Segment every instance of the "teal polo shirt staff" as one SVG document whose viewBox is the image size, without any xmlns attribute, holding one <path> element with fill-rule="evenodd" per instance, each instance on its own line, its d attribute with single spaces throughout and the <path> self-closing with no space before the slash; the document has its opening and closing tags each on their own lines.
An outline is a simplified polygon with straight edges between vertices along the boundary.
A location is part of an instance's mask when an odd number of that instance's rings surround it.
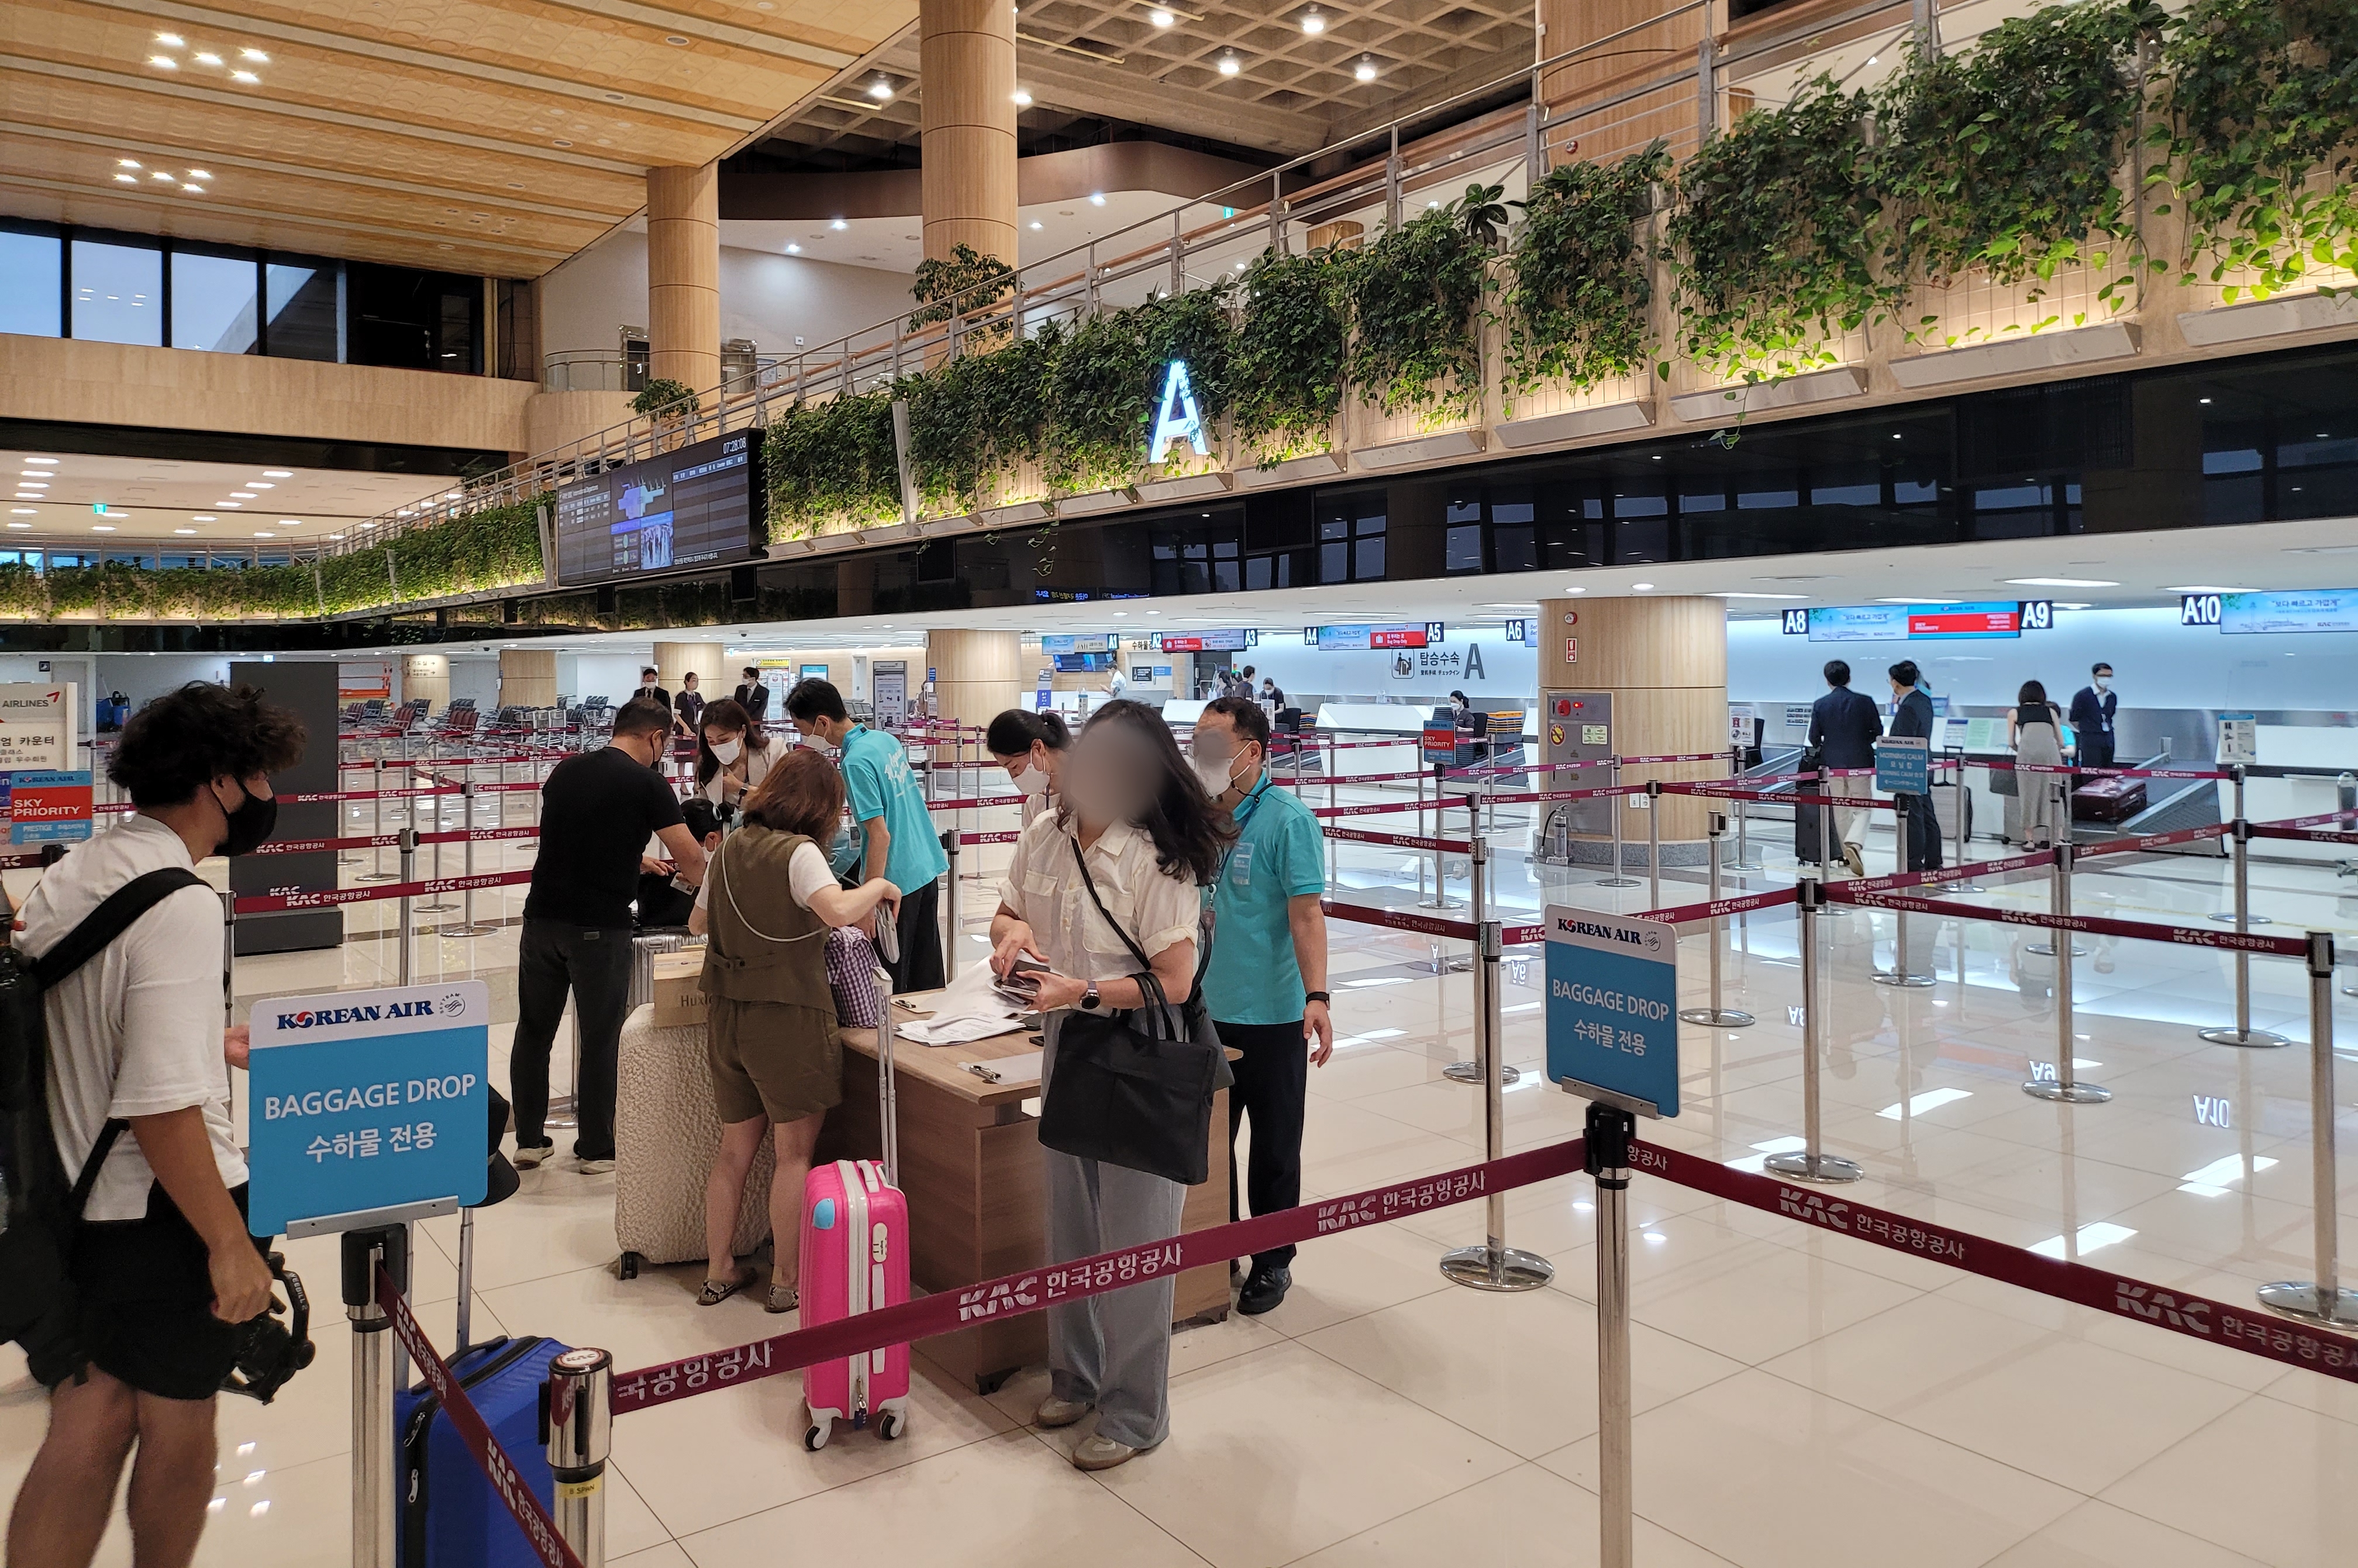
<svg viewBox="0 0 2358 1568">
<path fill-rule="evenodd" d="M 1306 989 L 1295 955 L 1289 920 L 1289 899 L 1325 892 L 1323 833 L 1318 820 L 1294 793 L 1276 787 L 1265 772 L 1260 783 L 1234 809 L 1238 836 L 1212 890 L 1210 904 L 1214 916 L 1210 960 L 1203 980 L 1204 999 L 1213 1020 L 1241 1024 L 1276 1024 L 1301 1022 L 1306 1009 Z"/>
<path fill-rule="evenodd" d="M 934 882 L 948 867 L 925 800 L 908 763 L 906 749 L 900 740 L 862 725 L 847 733 L 840 745 L 840 767 L 854 819 L 862 824 L 882 816 L 889 837 L 885 867 L 866 869 L 869 875 L 882 874 L 905 895 Z"/>
</svg>

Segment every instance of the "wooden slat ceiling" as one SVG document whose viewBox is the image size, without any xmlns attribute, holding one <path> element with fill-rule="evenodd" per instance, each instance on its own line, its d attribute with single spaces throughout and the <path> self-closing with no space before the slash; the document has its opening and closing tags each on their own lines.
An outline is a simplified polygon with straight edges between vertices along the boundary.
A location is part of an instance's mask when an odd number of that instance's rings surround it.
<svg viewBox="0 0 2358 1568">
<path fill-rule="evenodd" d="M 164 0 L 8 0 L 0 6 L 0 214 L 514 277 L 537 276 L 643 207 L 646 167 L 700 164 L 730 153 L 819 96 L 914 22 L 916 0 L 228 0 L 215 6 Z"/>
</svg>

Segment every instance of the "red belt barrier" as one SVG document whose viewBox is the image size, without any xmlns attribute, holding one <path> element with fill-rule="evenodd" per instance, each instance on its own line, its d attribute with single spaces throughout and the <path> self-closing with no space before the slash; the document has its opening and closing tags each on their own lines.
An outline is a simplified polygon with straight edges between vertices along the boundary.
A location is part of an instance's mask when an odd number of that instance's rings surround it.
<svg viewBox="0 0 2358 1568">
<path fill-rule="evenodd" d="M 2152 778 L 2200 780 L 2223 780 L 2231 776 L 2227 772 L 2218 769 L 2191 769 L 2086 767 L 2071 764 L 2026 764 L 2008 759 L 1968 759 L 1968 764 L 2001 771 L 2099 777 Z"/>
<path fill-rule="evenodd" d="M 1340 786 L 1416 780 L 1434 777 L 1433 770 L 1429 768 L 1375 774 L 1332 774 L 1322 782 Z M 1447 776 L 1455 777 L 1454 773 Z"/>
<path fill-rule="evenodd" d="M 1436 838 L 1331 827 L 1322 829 L 1325 837 L 1341 841 L 1365 843 L 1445 853 L 1469 854 L 1473 851 L 1470 842 Z"/>
<path fill-rule="evenodd" d="M 1322 899 L 1322 910 L 1328 918 L 1418 932 L 1426 935 L 1473 940 L 1478 936 L 1477 928 L 1470 923 L 1362 905 L 1336 903 L 1330 899 Z"/>
<path fill-rule="evenodd" d="M 1006 830 L 981 832 L 959 832 L 957 840 L 961 846 L 966 845 L 1012 843 L 1019 841 L 1022 836 L 1022 830 Z"/>
<path fill-rule="evenodd" d="M 1589 799 L 1646 793 L 1648 785 L 1641 784 L 1599 786 L 1587 789 L 1521 792 L 1476 796 L 1468 795 L 1458 796 L 1461 801 L 1479 800 L 1487 805 L 1513 804 Z"/>
<path fill-rule="evenodd" d="M 1020 794 L 1008 795 L 985 797 L 967 797 L 930 800 L 925 803 L 928 811 L 938 811 L 1023 804 L 1029 797 Z"/>
<path fill-rule="evenodd" d="M 1724 751 L 1713 752 L 1622 757 L 1617 760 L 1623 765 L 1650 765 L 1708 762 L 1725 762 L 1730 753 Z"/>
<path fill-rule="evenodd" d="M 2249 837 L 2299 841 L 2350 845 L 2358 845 L 2358 832 L 2287 827 L 2275 824 L 2254 824 L 2248 829 Z"/>
<path fill-rule="evenodd" d="M 1433 808 L 1433 803 L 1427 802 L 1422 805 L 1414 800 L 1404 799 L 1396 801 L 1310 808 L 1313 816 L 1324 818 L 1409 812 Z"/>
<path fill-rule="evenodd" d="M 2041 1254 L 1844 1198 L 1819 1188 L 1792 1185 L 1700 1157 L 1632 1140 L 1630 1168 L 1712 1195 L 2030 1291 L 2290 1365 L 2358 1382 L 2358 1341 L 2259 1311 L 2125 1279 L 2115 1273 Z"/>
<path fill-rule="evenodd" d="M 390 1319 L 393 1331 L 438 1401 L 452 1428 L 490 1482 L 494 1494 L 512 1515 L 544 1568 L 584 1568 L 579 1556 L 560 1536 L 552 1519 L 528 1484 L 525 1482 L 454 1375 L 428 1340 L 385 1271 L 379 1269 L 375 1281 L 376 1300 Z"/>
<path fill-rule="evenodd" d="M 1541 942 L 1546 939 L 1547 932 L 1544 923 L 1526 925 L 1506 925 L 1501 927 L 1501 946 L 1522 946 Z"/>
<path fill-rule="evenodd" d="M 256 855 L 280 855 L 336 849 L 398 848 L 402 835 L 397 832 L 338 838 L 267 841 L 250 852 Z M 415 842 L 421 845 L 471 841 L 512 841 L 537 838 L 540 830 L 536 826 L 490 829 L 460 829 L 416 834 Z"/>
<path fill-rule="evenodd" d="M 2308 945 L 2303 937 L 2266 935 L 2216 928 L 2197 928 L 2080 915 L 2061 916 L 2042 912 L 2021 911 L 1888 894 L 1859 894 L 1844 883 L 1827 884 L 1825 893 L 1830 900 L 1872 907 L 2098 935 L 2117 935 L 2178 945 L 2222 948 L 2299 958 L 2307 956 Z"/>
<path fill-rule="evenodd" d="M 1966 880 L 1977 875 L 1996 875 L 2054 863 L 2055 856 L 2053 850 L 2039 850 L 2007 858 L 1941 870 L 1909 873 L 1895 873 L 1875 878 L 1847 880 L 1842 885 L 1849 894 L 1877 893 L 1912 886 L 1935 885 Z"/>
<path fill-rule="evenodd" d="M 2254 825 L 2253 830 L 2256 832 L 2260 827 L 2290 828 L 2304 828 L 2322 827 L 2329 824 L 2338 824 L 2344 827 L 2358 827 L 2358 814 L 2337 811 L 2310 816 L 2282 819 Z"/>
<path fill-rule="evenodd" d="M 2227 824 L 2201 827 L 2107 841 L 2077 849 L 2074 858 L 2081 859 L 2157 849 L 2174 845 L 2219 838 L 2226 836 L 2231 830 Z"/>
<path fill-rule="evenodd" d="M 507 871 L 385 883 L 359 888 L 326 890 L 243 897 L 235 900 L 234 912 L 241 914 L 340 906 L 344 904 L 517 884 L 530 881 L 533 872 L 528 869 Z"/>
<path fill-rule="evenodd" d="M 1795 889 L 1788 888 L 1763 892 L 1740 895 L 1645 913 L 1636 917 L 1672 925 L 1682 925 L 1725 915 L 1797 903 L 1799 895 Z M 1536 928 L 1544 936 L 1544 926 Z"/>
<path fill-rule="evenodd" d="M 1820 806 L 1855 809 L 1897 810 L 1895 802 L 1868 795 L 1856 797 L 1816 795 L 1775 795 L 1719 781 L 1696 781 L 1682 783 L 1664 782 L 1660 784 L 1660 792 L 1710 798 L 1763 801 L 1780 806 Z"/>
<path fill-rule="evenodd" d="M 1417 1215 L 1559 1176 L 1582 1168 L 1583 1140 L 1574 1140 L 1466 1167 L 1077 1260 L 1020 1271 L 719 1352 L 615 1375 L 611 1407 L 617 1416 L 864 1351 L 948 1333 L 973 1323 L 1011 1318 L 1274 1248 Z"/>
</svg>

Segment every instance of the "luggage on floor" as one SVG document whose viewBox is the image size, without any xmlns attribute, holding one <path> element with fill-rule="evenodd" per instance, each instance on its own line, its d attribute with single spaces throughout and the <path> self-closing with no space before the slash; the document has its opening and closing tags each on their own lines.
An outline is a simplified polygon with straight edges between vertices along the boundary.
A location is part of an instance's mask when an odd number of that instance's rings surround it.
<svg viewBox="0 0 2358 1568">
<path fill-rule="evenodd" d="M 652 1004 L 634 1006 L 621 1032 L 615 1120 L 616 1158 L 614 1221 L 622 1279 L 635 1278 L 641 1265 L 684 1262 L 706 1258 L 703 1193 L 720 1139 L 720 1123 L 713 1100 L 705 1025 L 657 1027 Z M 754 1252 L 769 1234 L 768 1202 L 774 1167 L 773 1142 L 764 1138 L 749 1175 L 731 1245 L 740 1258 Z M 634 946 L 634 991 L 641 950 Z"/>
<path fill-rule="evenodd" d="M 882 1020 L 877 1027 L 883 1162 L 839 1161 L 813 1168 L 806 1181 L 800 1243 L 800 1324 L 806 1328 L 910 1300 L 908 1209 L 897 1184 L 897 1116 L 893 1077 L 893 1034 L 889 977 L 880 967 L 872 971 Z M 873 1416 L 880 1439 L 896 1440 L 906 1429 L 910 1386 L 910 1347 L 903 1343 L 816 1364 L 804 1369 L 805 1398 L 810 1419 L 805 1445 L 813 1452 L 826 1444 L 837 1420 L 865 1427 Z"/>
<path fill-rule="evenodd" d="M 395 1396 L 396 1560 L 401 1568 L 538 1568 L 539 1558 L 447 1418 L 437 1397 L 421 1382 Z M 521 1480 L 546 1508 L 554 1508 L 554 1486 L 540 1432 L 540 1398 L 550 1361 L 569 1347 L 544 1336 L 502 1337 L 468 1348 L 453 1359 L 450 1369 L 514 1464 Z"/>
<path fill-rule="evenodd" d="M 2106 776 L 2089 780 L 2073 790 L 2071 796 L 2073 820 L 2112 824 L 2124 822 L 2147 809 L 2148 786 L 2144 779 Z"/>
</svg>

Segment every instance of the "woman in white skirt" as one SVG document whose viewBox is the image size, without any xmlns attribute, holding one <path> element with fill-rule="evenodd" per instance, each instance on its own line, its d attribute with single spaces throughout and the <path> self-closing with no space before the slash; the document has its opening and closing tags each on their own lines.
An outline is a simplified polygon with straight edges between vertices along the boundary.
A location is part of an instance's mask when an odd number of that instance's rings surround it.
<svg viewBox="0 0 2358 1568">
<path fill-rule="evenodd" d="M 2009 711 L 2009 741 L 2015 751 L 2023 845 L 2032 849 L 2051 848 L 2061 833 L 2069 831 L 2068 811 L 2058 804 L 2059 789 L 2068 797 L 2069 776 L 2058 773 L 2018 771 L 2024 766 L 2060 767 L 2063 761 L 2060 710 L 2049 699 L 2040 682 L 2031 679 L 2020 687 L 2017 706 Z"/>
</svg>

